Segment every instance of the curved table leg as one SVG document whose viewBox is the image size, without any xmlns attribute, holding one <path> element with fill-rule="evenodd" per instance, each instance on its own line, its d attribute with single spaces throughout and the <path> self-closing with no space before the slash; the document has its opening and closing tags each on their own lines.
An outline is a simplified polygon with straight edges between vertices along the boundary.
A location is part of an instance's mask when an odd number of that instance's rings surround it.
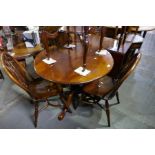
<svg viewBox="0 0 155 155">
<path fill-rule="evenodd" d="M 73 96 L 74 94 L 75 93 L 71 92 L 68 97 L 66 102 L 64 104 L 63 111 L 58 115 L 58 119 L 61 120 L 63 120 L 66 113 L 66 112 L 70 111 L 69 106 L 71 105 Z"/>
</svg>

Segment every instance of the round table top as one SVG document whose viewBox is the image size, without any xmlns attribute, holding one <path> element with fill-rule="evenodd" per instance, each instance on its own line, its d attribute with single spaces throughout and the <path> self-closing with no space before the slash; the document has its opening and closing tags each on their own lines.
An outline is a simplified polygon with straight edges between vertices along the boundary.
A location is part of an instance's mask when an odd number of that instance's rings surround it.
<svg viewBox="0 0 155 155">
<path fill-rule="evenodd" d="M 80 42 L 76 42 L 76 48 L 70 49 L 59 48 L 55 50 L 50 53 L 50 57 L 56 60 L 57 61 L 53 64 L 47 64 L 43 61 L 42 60 L 47 57 L 46 56 L 46 52 L 44 51 L 40 52 L 35 58 L 34 63 L 34 68 L 37 74 L 43 78 L 50 81 L 63 84 L 80 84 L 90 82 L 94 80 L 102 77 L 110 72 L 113 66 L 113 59 L 110 53 L 108 51 L 106 55 L 99 56 L 101 55 L 94 54 L 96 50 L 97 52 L 98 46 L 96 46 L 99 42 L 99 40 L 92 37 L 90 37 L 89 40 L 90 45 L 89 48 L 87 55 L 86 64 L 86 69 L 90 70 L 91 72 L 85 76 L 80 75 L 74 71 L 76 69 L 81 66 L 82 66 L 83 58 L 83 50 L 82 46 Z M 110 38 L 109 42 L 108 39 L 104 39 L 105 44 L 103 45 L 107 45 L 110 41 L 110 43 L 113 42 Z"/>
<path fill-rule="evenodd" d="M 21 59 L 25 59 L 27 57 L 34 55 L 39 52 L 43 50 L 43 49 L 40 44 L 37 45 L 33 48 L 27 48 L 25 45 L 25 43 L 18 43 L 20 44 L 16 45 L 11 53 L 11 55 L 15 58 L 19 60 Z"/>
</svg>

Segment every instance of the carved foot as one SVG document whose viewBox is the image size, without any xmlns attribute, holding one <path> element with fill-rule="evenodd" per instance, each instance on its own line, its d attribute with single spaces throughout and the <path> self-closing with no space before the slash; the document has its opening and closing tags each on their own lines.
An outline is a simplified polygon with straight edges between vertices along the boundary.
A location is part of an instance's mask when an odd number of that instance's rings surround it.
<svg viewBox="0 0 155 155">
<path fill-rule="evenodd" d="M 59 121 L 60 120 L 63 120 L 65 115 L 67 111 L 66 107 L 58 116 Z"/>
<path fill-rule="evenodd" d="M 66 113 L 66 112 L 70 112 L 71 114 L 71 111 L 69 107 L 70 106 L 72 102 L 73 92 L 71 92 L 68 97 L 66 102 L 64 99 L 63 101 L 65 102 L 64 105 L 63 111 L 58 115 L 58 119 L 61 120 L 63 120 Z"/>
</svg>

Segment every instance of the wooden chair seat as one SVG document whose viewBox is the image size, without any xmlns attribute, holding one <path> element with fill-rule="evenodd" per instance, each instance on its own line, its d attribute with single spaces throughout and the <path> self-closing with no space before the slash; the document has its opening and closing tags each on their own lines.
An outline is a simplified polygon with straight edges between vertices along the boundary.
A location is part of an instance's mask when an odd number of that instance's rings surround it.
<svg viewBox="0 0 155 155">
<path fill-rule="evenodd" d="M 46 99 L 52 96 L 55 96 L 59 94 L 59 90 L 58 86 L 54 83 L 44 80 L 40 78 L 38 79 L 37 79 L 33 81 L 29 84 L 29 88 L 31 96 L 36 100 Z"/>
<path fill-rule="evenodd" d="M 113 80 L 110 76 L 105 76 L 101 78 L 97 80 L 96 80 L 85 86 L 83 90 L 85 91 L 83 92 L 87 92 L 86 93 L 98 96 L 104 96 L 112 89 L 114 85 Z"/>
</svg>

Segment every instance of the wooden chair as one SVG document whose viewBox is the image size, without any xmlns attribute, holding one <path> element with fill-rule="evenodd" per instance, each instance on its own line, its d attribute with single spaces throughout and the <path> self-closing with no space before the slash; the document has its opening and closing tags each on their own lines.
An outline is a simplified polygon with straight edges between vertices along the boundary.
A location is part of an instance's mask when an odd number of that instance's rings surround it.
<svg viewBox="0 0 155 155">
<path fill-rule="evenodd" d="M 125 64 L 124 64 L 122 68 L 122 63 L 119 63 L 123 61 L 123 56 L 121 53 L 117 52 L 115 52 L 113 56 L 114 58 L 114 67 L 110 74 L 109 75 L 94 81 L 86 85 L 83 89 L 84 93 L 82 99 L 82 100 L 86 102 L 98 104 L 100 107 L 106 111 L 108 125 L 110 128 L 110 114 L 109 103 L 108 101 L 114 97 L 116 94 L 117 101 L 116 105 L 117 104 L 121 101 L 119 101 L 118 90 L 119 88 L 122 84 L 128 77 L 133 71 L 136 67 L 141 57 L 141 53 L 136 53 L 129 62 Z M 105 106 L 102 105 L 98 102 L 103 99 L 104 101 L 105 99 Z M 121 71 L 120 68 L 120 66 L 121 67 Z"/>
<path fill-rule="evenodd" d="M 48 29 L 43 29 L 42 27 L 40 36 L 41 38 L 41 42 L 43 45 L 47 53 L 49 53 L 51 49 L 49 48 L 53 46 L 54 47 L 63 47 L 68 41 L 68 35 L 66 31 L 58 31 L 58 28 L 57 31 L 54 31 L 55 29 L 52 31 L 51 31 Z M 69 41 L 71 41 L 70 39 Z"/>
<path fill-rule="evenodd" d="M 56 40 L 55 40 L 58 36 L 58 31 L 51 33 L 47 31 L 43 30 L 41 33 L 41 41 L 43 45 L 45 50 L 46 50 L 47 57 L 50 57 L 50 51 L 51 51 L 50 47 L 52 44 L 52 46 L 56 45 Z"/>
<path fill-rule="evenodd" d="M 115 38 L 113 39 L 118 40 L 118 44 L 117 49 L 113 48 L 107 49 L 111 51 L 126 53 L 129 50 L 135 52 L 135 51 L 140 49 L 144 39 L 138 32 L 138 30 L 139 26 L 124 26 L 120 27 L 116 26 L 117 27 L 106 27 L 106 31 L 105 36 Z"/>
<path fill-rule="evenodd" d="M 116 41 L 114 42 L 117 42 L 117 47 L 116 49 L 112 48 L 111 50 L 111 48 L 108 50 L 119 52 L 117 51 L 122 51 L 121 47 L 124 49 L 123 45 L 124 46 L 125 46 L 123 41 L 125 32 L 126 32 L 126 28 L 124 25 L 121 29 L 117 26 L 113 27 L 104 26 L 101 26 L 100 29 L 100 37 L 101 35 L 100 42 L 100 48 L 98 49 L 101 49 L 102 42 L 104 37 L 112 38 Z"/>
<path fill-rule="evenodd" d="M 136 38 L 138 30 L 138 26 L 123 26 L 119 27 L 118 26 L 110 28 L 113 29 L 113 34 L 111 29 L 111 31 L 108 31 L 112 33 L 109 34 L 108 35 L 112 34 L 111 35 L 111 37 L 112 37 L 117 40 L 118 40 L 118 44 L 117 51 L 122 52 L 120 49 L 121 46 L 125 46 L 123 47 L 124 49 L 126 45 L 127 47 L 128 46 L 128 42 L 132 42 L 133 43 L 137 41 L 137 36 Z M 123 53 L 126 53 L 126 50 L 124 50 Z M 108 29 L 110 29 L 109 27 Z M 130 41 L 127 41 L 128 40 Z"/>
<path fill-rule="evenodd" d="M 126 30 L 124 35 L 123 42 L 126 42 L 124 41 L 128 42 L 132 42 L 132 46 L 131 46 L 133 50 L 137 50 L 135 49 L 139 50 L 140 49 L 142 44 L 144 40 L 144 39 L 138 32 L 138 30 L 139 26 L 126 26 Z"/>
<path fill-rule="evenodd" d="M 37 127 L 38 115 L 39 111 L 47 107 L 49 106 L 47 105 L 56 106 L 60 106 L 58 105 L 54 105 L 50 103 L 49 104 L 48 98 L 54 96 L 59 95 L 60 92 L 61 94 L 61 89 L 57 84 L 44 80 L 40 78 L 36 79 L 33 79 L 25 69 L 24 67 L 20 65 L 20 63 L 6 52 L 2 52 L 0 56 L 3 68 L 4 68 L 4 70 L 11 80 L 21 88 L 27 92 L 31 98 L 34 104 L 35 110 L 34 115 L 35 119 L 34 123 L 35 127 Z M 39 101 L 44 101 L 47 103 L 44 108 L 43 106 L 40 110 L 39 107 Z"/>
<path fill-rule="evenodd" d="M 115 27 L 111 26 L 113 27 L 106 27 L 107 31 L 107 35 L 108 37 L 115 38 L 122 41 L 123 45 L 124 44 L 127 36 L 127 34 L 131 33 L 136 35 L 138 31 L 139 26 L 124 26 L 118 27 L 120 26 L 113 26 Z"/>
</svg>

